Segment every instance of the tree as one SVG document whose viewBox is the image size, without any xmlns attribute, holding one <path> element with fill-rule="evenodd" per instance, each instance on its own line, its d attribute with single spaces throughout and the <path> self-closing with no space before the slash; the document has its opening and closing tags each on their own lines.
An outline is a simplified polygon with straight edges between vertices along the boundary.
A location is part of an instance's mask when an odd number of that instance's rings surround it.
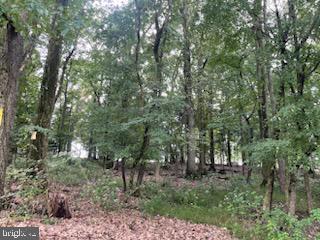
<svg viewBox="0 0 320 240">
<path fill-rule="evenodd" d="M 4 195 L 4 190 L 6 167 L 9 158 L 11 131 L 12 130 L 15 116 L 18 90 L 18 82 L 22 72 L 21 70 L 25 56 L 24 44 L 24 40 L 20 32 L 16 28 L 13 21 L 6 15 L 3 13 L 0 18 L 5 18 L 4 24 L 1 27 L 1 35 L 2 39 L 0 49 L 2 57 L 0 61 L 1 70 L 0 74 L 1 78 L 0 91 L 0 196 Z"/>
<path fill-rule="evenodd" d="M 180 12 L 182 17 L 183 39 L 183 48 L 182 55 L 183 53 L 183 58 L 184 88 L 185 100 L 186 130 L 187 154 L 187 168 L 186 172 L 187 176 L 191 176 L 196 174 L 195 153 L 196 149 L 195 136 L 195 124 L 193 104 L 193 83 L 191 69 L 191 61 L 190 38 L 190 32 L 189 28 L 190 18 L 190 10 L 188 6 L 188 2 L 185 0 L 183 0 L 182 5 Z"/>
<path fill-rule="evenodd" d="M 63 13 L 60 6 L 65 9 L 68 3 L 68 0 L 57 0 L 57 10 L 52 19 L 52 33 L 51 33 L 48 45 L 48 51 L 41 84 L 40 97 L 38 105 L 36 124 L 38 126 L 45 129 L 49 129 L 51 124 L 51 120 L 54 109 L 56 96 L 57 86 L 61 59 L 63 43 L 63 39 L 61 25 L 62 24 L 61 20 Z M 48 136 L 43 132 L 39 132 L 35 141 L 34 139 L 34 146 L 31 150 L 31 158 L 35 160 L 42 160 L 47 157 L 48 147 Z M 43 162 L 44 161 L 40 161 L 39 169 L 44 170 Z"/>
</svg>

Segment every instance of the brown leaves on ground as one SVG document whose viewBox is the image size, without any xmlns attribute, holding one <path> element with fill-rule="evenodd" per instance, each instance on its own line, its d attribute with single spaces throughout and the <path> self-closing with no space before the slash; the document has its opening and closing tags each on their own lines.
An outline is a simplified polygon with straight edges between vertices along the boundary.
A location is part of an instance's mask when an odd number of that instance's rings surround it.
<svg viewBox="0 0 320 240">
<path fill-rule="evenodd" d="M 17 226 L 40 226 L 41 238 L 42 240 L 51 239 L 59 240 L 66 239 L 96 239 L 119 239 L 123 240 L 150 239 L 199 239 L 228 240 L 232 238 L 225 230 L 212 226 L 197 224 L 192 224 L 184 221 L 162 217 L 156 217 L 152 218 L 142 216 L 139 212 L 133 211 L 126 212 L 115 212 L 107 214 L 104 216 L 97 216 L 75 217 L 69 220 L 64 220 L 60 221 L 55 225 L 45 225 L 36 221 L 23 222 L 16 225 Z"/>
<path fill-rule="evenodd" d="M 194 224 L 180 220 L 158 216 L 154 217 L 145 216 L 141 213 L 135 210 L 131 210 L 105 213 L 97 206 L 85 199 L 80 198 L 79 189 L 71 189 L 71 197 L 70 202 L 72 206 L 72 219 L 55 219 L 55 225 L 50 225 L 44 224 L 42 218 L 37 218 L 22 222 L 10 222 L 0 221 L 0 226 L 36 226 L 40 227 L 40 232 L 42 240 L 95 240 L 105 239 L 126 240 L 155 240 L 191 239 L 198 240 L 196 239 L 227 240 L 234 239 L 226 230 L 214 226 L 201 224 Z"/>
</svg>

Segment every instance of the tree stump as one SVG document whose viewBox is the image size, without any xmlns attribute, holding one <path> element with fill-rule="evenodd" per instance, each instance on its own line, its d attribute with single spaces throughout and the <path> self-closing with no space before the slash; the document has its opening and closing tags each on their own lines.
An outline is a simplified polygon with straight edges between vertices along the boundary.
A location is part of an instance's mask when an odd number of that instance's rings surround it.
<svg viewBox="0 0 320 240">
<path fill-rule="evenodd" d="M 71 214 L 69 207 L 68 198 L 65 194 L 61 193 L 49 193 L 49 197 L 48 202 L 49 202 L 48 211 L 48 215 L 51 217 L 63 218 L 67 218 L 69 219 L 72 217 Z"/>
</svg>

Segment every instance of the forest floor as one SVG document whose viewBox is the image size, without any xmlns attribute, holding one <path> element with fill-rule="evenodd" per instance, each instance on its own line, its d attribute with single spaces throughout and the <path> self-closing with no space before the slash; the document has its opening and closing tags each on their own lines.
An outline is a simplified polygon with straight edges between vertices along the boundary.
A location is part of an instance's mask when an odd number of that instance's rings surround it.
<svg viewBox="0 0 320 240">
<path fill-rule="evenodd" d="M 70 207 L 72 214 L 72 219 L 64 219 L 50 218 L 38 215 L 30 215 L 26 218 L 16 217 L 12 217 L 12 211 L 2 211 L 0 215 L 0 226 L 13 226 L 17 227 L 34 226 L 40 228 L 41 240 L 67 240 L 79 239 L 92 240 L 108 239 L 123 240 L 130 239 L 134 240 L 139 239 L 200 239 L 225 240 L 234 239 L 226 229 L 206 224 L 195 224 L 185 221 L 167 217 L 146 215 L 135 208 L 120 209 L 113 211 L 104 211 L 101 207 L 94 203 L 90 197 L 82 192 L 86 186 L 69 186 L 58 184 L 54 187 L 56 191 L 64 192 L 68 195 Z"/>
</svg>

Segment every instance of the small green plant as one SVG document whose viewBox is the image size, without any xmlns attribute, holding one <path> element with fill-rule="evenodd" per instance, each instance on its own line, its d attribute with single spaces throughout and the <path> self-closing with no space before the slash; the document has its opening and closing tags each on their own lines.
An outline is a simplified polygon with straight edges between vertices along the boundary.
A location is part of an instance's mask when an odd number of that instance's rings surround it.
<svg viewBox="0 0 320 240">
<path fill-rule="evenodd" d="M 305 233 L 308 227 L 309 227 L 315 222 L 319 222 L 320 218 L 320 209 L 315 209 L 312 213 L 310 217 L 300 220 L 296 217 L 288 214 L 279 209 L 275 209 L 269 214 L 264 215 L 263 219 L 264 218 L 266 222 L 265 228 L 267 233 L 267 240 L 303 240 L 307 239 Z"/>
<path fill-rule="evenodd" d="M 97 182 L 94 186 L 90 186 L 87 190 L 87 194 L 89 194 L 93 200 L 95 202 L 105 209 L 106 210 L 115 210 L 120 208 L 124 205 L 123 204 L 122 198 L 125 198 L 125 195 L 122 193 L 121 184 L 120 182 L 113 180 L 109 178 L 107 178 Z"/>
<path fill-rule="evenodd" d="M 24 221 L 29 219 L 31 218 L 31 214 L 29 206 L 26 204 L 20 204 L 22 205 L 18 205 L 18 206 L 15 210 L 15 211 L 10 212 L 10 217 L 14 219 L 19 221 L 20 220 Z"/>
<path fill-rule="evenodd" d="M 262 203 L 262 196 L 257 194 L 255 191 L 240 191 L 237 187 L 235 190 L 229 193 L 225 196 L 224 202 L 219 206 L 224 207 L 225 207 L 228 212 L 233 215 L 235 215 L 242 218 L 251 219 L 255 219 L 259 217 L 261 213 L 260 211 Z"/>
<path fill-rule="evenodd" d="M 54 218 L 52 218 L 45 216 L 42 220 L 41 222 L 44 224 L 48 225 L 52 225 L 56 224 L 57 220 Z"/>
</svg>

